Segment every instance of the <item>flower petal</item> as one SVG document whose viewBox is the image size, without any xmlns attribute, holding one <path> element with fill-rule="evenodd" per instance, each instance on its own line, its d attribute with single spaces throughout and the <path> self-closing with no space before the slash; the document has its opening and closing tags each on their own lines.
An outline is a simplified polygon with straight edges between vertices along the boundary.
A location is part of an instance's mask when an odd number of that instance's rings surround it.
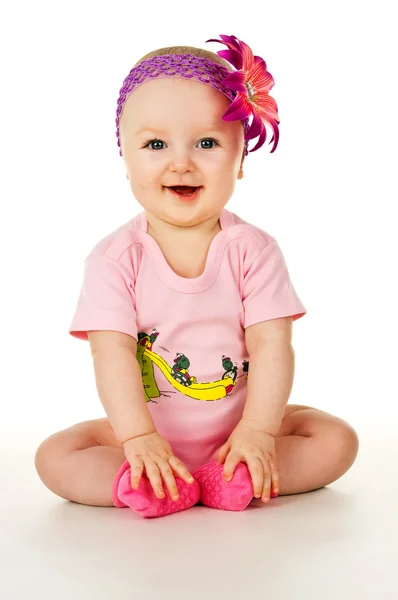
<svg viewBox="0 0 398 600">
<path fill-rule="evenodd" d="M 279 138 L 279 131 L 278 127 L 277 122 L 270 118 L 269 122 L 273 130 L 274 135 L 272 137 L 270 141 L 271 144 L 274 140 L 274 144 L 272 149 L 271 149 L 270 153 L 273 153 L 276 149 L 278 144 Z M 260 148 L 264 143 L 266 139 L 266 130 L 264 126 L 264 131 L 260 136 L 258 142 L 255 147 L 248 152 L 252 152 Z"/>
<path fill-rule="evenodd" d="M 219 34 L 222 40 L 214 39 L 210 39 L 205 42 L 215 42 L 225 44 L 230 50 L 224 50 L 217 52 L 218 55 L 225 59 L 229 62 L 237 69 L 241 69 L 243 64 L 242 53 L 239 42 L 235 36 L 228 36 Z"/>
<path fill-rule="evenodd" d="M 235 90 L 244 94 L 247 95 L 247 89 L 245 83 L 245 74 L 241 71 L 236 71 L 229 74 L 222 82 L 224 86 L 230 89 Z"/>
<path fill-rule="evenodd" d="M 236 51 L 232 50 L 222 50 L 217 52 L 218 55 L 223 58 L 229 62 L 237 69 L 241 69 L 243 63 L 241 54 Z"/>
<path fill-rule="evenodd" d="M 263 126 L 263 124 L 261 118 L 254 112 L 253 116 L 253 120 L 245 136 L 245 140 L 249 140 L 257 137 L 261 133 Z"/>
<path fill-rule="evenodd" d="M 252 152 L 260 148 L 264 143 L 266 139 L 266 129 L 263 123 L 262 122 L 262 126 L 261 131 L 259 137 L 259 139 L 257 143 L 249 152 Z"/>
<path fill-rule="evenodd" d="M 240 42 L 237 37 L 232 35 L 230 36 L 219 34 L 223 41 L 230 49 L 233 49 L 241 53 Z"/>
<path fill-rule="evenodd" d="M 271 153 L 274 152 L 277 147 L 279 139 L 279 130 L 277 122 L 272 119 L 270 119 L 270 123 L 274 134 L 270 141 L 271 144 L 273 140 L 274 141 L 274 145 L 271 151 Z"/>
<path fill-rule="evenodd" d="M 241 51 L 242 51 L 243 63 L 243 68 L 246 72 L 247 71 L 251 69 L 253 64 L 254 64 L 254 58 L 253 53 L 250 47 L 242 41 L 240 41 Z"/>
<path fill-rule="evenodd" d="M 279 123 L 280 121 L 278 113 L 278 109 L 276 101 L 272 97 L 267 94 L 260 94 L 260 96 L 255 102 L 256 110 L 261 118 L 266 119 L 273 119 Z"/>
<path fill-rule="evenodd" d="M 250 116 L 252 112 L 251 110 L 251 106 L 247 99 L 245 95 L 238 92 L 237 95 L 224 114 L 222 119 L 226 121 L 241 120 Z"/>
<path fill-rule="evenodd" d="M 249 81 L 254 89 L 256 94 L 260 92 L 268 93 L 270 89 L 274 86 L 274 80 L 272 76 L 264 67 L 261 63 L 259 61 L 253 63 L 252 67 L 247 75 Z"/>
<path fill-rule="evenodd" d="M 261 64 L 265 71 L 266 69 L 267 71 L 267 67 L 266 63 L 262 57 L 254 55 L 254 61 L 257 65 L 257 63 Z"/>
</svg>

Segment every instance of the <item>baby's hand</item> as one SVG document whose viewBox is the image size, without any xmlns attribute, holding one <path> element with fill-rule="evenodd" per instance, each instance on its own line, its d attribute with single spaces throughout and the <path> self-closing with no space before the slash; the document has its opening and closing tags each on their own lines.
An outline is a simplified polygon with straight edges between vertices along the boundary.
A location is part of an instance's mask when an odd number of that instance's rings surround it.
<svg viewBox="0 0 398 600">
<path fill-rule="evenodd" d="M 275 440 L 272 435 L 263 431 L 254 423 L 242 419 L 230 436 L 228 440 L 220 449 L 218 455 L 218 461 L 221 465 L 225 460 L 224 473 L 224 478 L 227 482 L 231 480 L 236 467 L 241 462 L 246 463 L 252 479 L 253 485 L 254 496 L 258 498 L 262 497 L 262 501 L 266 503 L 269 499 L 271 486 L 275 493 L 279 493 L 279 478 L 276 465 Z"/>
<path fill-rule="evenodd" d="M 157 497 L 160 499 L 166 497 L 163 489 L 162 478 L 165 482 L 170 495 L 173 501 L 179 501 L 179 495 L 175 479 L 175 474 L 188 483 L 193 483 L 194 479 L 179 459 L 173 455 L 170 444 L 156 432 L 139 436 L 126 441 L 123 445 L 126 458 L 130 465 L 131 469 L 131 484 L 133 489 L 138 489 L 143 471 L 145 470 L 147 476 Z"/>
</svg>

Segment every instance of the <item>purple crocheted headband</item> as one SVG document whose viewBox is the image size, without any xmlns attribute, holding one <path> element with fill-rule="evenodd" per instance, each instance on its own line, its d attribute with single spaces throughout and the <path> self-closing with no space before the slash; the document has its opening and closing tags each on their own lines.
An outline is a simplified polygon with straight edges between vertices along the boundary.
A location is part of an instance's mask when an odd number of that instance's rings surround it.
<svg viewBox="0 0 398 600">
<path fill-rule="evenodd" d="M 140 85 L 155 78 L 173 77 L 191 79 L 211 86 L 222 93 L 232 101 L 222 118 L 227 121 L 241 120 L 244 128 L 245 154 L 248 155 L 248 141 L 259 136 L 258 142 L 251 152 L 262 146 L 266 138 L 265 121 L 272 126 L 274 134 L 271 140 L 275 142 L 271 153 L 276 149 L 279 137 L 277 104 L 268 94 L 275 81 L 267 70 L 265 61 L 260 57 L 254 56 L 249 46 L 235 37 L 220 35 L 223 40 L 206 40 L 219 42 L 228 46 L 229 50 L 224 50 L 217 53 L 239 70 L 233 71 L 204 57 L 199 57 L 189 54 L 158 55 L 144 61 L 132 69 L 124 81 L 117 100 L 116 123 L 117 129 L 116 133 L 120 156 L 122 156 L 119 126 L 125 104 L 130 94 Z M 249 126 L 249 118 L 252 114 L 254 118 Z"/>
<path fill-rule="evenodd" d="M 226 95 L 232 102 L 237 94 L 225 87 L 222 82 L 230 72 L 228 69 L 206 58 L 199 57 L 189 54 L 177 54 L 175 55 L 167 55 L 155 56 L 142 62 L 131 70 L 129 74 L 124 81 L 122 86 L 117 104 L 117 116 L 116 120 L 118 145 L 120 149 L 119 154 L 122 156 L 120 141 L 119 125 L 124 106 L 129 95 L 140 85 L 147 81 L 155 78 L 174 77 L 184 78 L 198 81 L 211 86 Z M 243 120 L 245 135 L 249 129 L 248 118 Z M 247 141 L 246 143 L 245 155 L 247 152 Z"/>
</svg>

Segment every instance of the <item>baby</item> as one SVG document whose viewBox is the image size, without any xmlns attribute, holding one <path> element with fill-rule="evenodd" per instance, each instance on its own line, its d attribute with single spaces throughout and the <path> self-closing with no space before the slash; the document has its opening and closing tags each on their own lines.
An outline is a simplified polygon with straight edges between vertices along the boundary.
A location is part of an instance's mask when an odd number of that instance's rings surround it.
<svg viewBox="0 0 398 600">
<path fill-rule="evenodd" d="M 249 141 L 259 138 L 250 152 L 260 149 L 266 139 L 266 123 L 273 129 L 273 151 L 277 148 L 279 119 L 276 102 L 268 93 L 275 83 L 263 59 L 234 36 L 223 36 L 218 41 L 228 47 L 217 53 L 191 47 L 162 48 L 145 56 L 133 67 L 122 86 L 117 106 L 117 138 L 132 193 L 144 210 L 99 242 L 86 258 L 83 284 L 69 334 L 90 343 L 98 393 L 107 417 L 76 424 L 49 437 L 39 447 L 34 458 L 37 471 L 46 486 L 62 498 L 87 505 L 128 507 L 145 517 L 162 516 L 200 504 L 227 510 L 244 510 L 254 497 L 266 502 L 280 494 L 293 494 L 318 489 L 340 478 L 352 465 L 358 452 L 358 438 L 354 429 L 341 419 L 309 406 L 287 405 L 293 382 L 292 323 L 307 313 L 293 286 L 278 241 L 268 233 L 226 209 L 237 179 L 241 179 Z"/>
</svg>

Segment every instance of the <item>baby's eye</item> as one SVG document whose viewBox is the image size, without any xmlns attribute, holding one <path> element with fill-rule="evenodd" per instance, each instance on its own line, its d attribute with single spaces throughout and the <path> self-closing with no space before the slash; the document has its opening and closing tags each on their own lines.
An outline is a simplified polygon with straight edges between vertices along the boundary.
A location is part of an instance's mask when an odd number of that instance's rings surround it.
<svg viewBox="0 0 398 600">
<path fill-rule="evenodd" d="M 162 149 L 162 148 L 158 146 L 154 147 L 150 145 L 153 144 L 163 144 L 165 143 L 160 140 L 156 139 L 154 139 L 150 141 L 143 147 L 150 147 L 150 149 L 157 150 Z"/>
<path fill-rule="evenodd" d="M 203 142 L 207 144 L 210 142 L 218 145 L 218 141 L 214 138 L 206 138 L 202 140 L 198 143 L 202 144 Z M 205 146 L 200 146 L 204 149 L 210 149 L 214 147 L 215 146 L 211 146 L 207 145 Z"/>
</svg>

